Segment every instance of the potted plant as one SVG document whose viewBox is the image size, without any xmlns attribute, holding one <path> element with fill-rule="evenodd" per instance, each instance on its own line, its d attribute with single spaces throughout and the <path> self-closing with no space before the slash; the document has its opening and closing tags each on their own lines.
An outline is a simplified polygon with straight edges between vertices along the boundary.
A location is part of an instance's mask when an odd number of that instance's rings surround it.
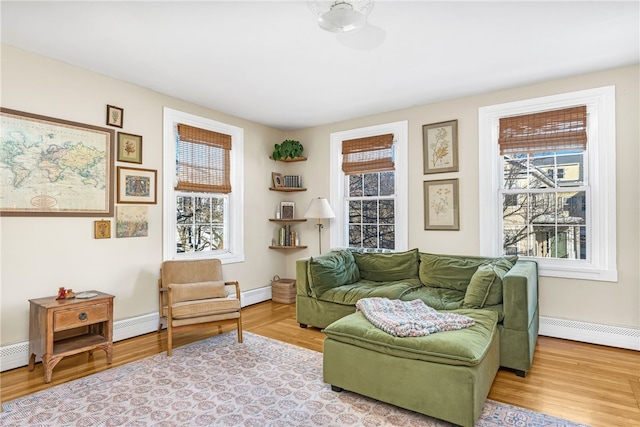
<svg viewBox="0 0 640 427">
<path fill-rule="evenodd" d="M 274 150 L 272 156 L 273 160 L 281 160 L 294 159 L 302 156 L 303 148 L 302 144 L 299 141 L 287 139 L 280 144 L 274 144 Z"/>
</svg>

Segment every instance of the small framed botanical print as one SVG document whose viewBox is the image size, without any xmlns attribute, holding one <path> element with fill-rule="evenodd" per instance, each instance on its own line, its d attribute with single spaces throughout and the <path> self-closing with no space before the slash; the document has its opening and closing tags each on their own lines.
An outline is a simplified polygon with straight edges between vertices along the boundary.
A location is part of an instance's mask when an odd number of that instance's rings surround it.
<svg viewBox="0 0 640 427">
<path fill-rule="evenodd" d="M 107 111 L 106 124 L 110 126 L 121 128 L 123 127 L 123 108 L 115 107 L 117 106 L 107 105 Z"/>
<path fill-rule="evenodd" d="M 117 161 L 142 164 L 142 136 L 122 132 L 118 132 Z"/>
</svg>

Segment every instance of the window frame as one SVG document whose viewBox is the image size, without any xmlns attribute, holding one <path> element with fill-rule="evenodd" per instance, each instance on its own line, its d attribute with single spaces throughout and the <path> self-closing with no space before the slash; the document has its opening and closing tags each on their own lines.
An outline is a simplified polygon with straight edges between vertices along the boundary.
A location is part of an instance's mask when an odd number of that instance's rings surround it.
<svg viewBox="0 0 640 427">
<path fill-rule="evenodd" d="M 540 276 L 617 282 L 616 253 L 616 176 L 615 85 L 506 103 L 479 108 L 479 199 L 482 204 L 479 215 L 480 254 L 486 256 L 502 256 L 502 205 L 499 191 L 502 184 L 502 160 L 497 141 L 499 129 L 498 122 L 501 117 L 565 108 L 577 105 L 586 105 L 588 117 L 588 145 L 585 154 L 587 174 L 589 178 L 590 196 L 587 218 L 588 235 L 587 240 L 587 260 L 573 260 L 521 257 L 534 260 L 538 263 Z"/>
<path fill-rule="evenodd" d="M 408 251 L 408 121 L 400 121 L 391 123 L 331 133 L 330 138 L 330 203 L 336 215 L 332 222 L 330 233 L 330 248 L 346 248 L 348 240 L 348 202 L 345 197 L 346 181 L 346 176 L 342 170 L 342 141 L 392 133 L 394 134 L 394 144 L 395 156 L 394 161 L 395 183 L 395 251 Z"/>
<path fill-rule="evenodd" d="M 243 262 L 245 258 L 244 251 L 244 170 L 243 164 L 244 154 L 244 129 L 196 115 L 164 107 L 163 112 L 163 214 L 163 260 L 186 259 L 204 259 L 215 258 L 220 259 L 223 264 Z M 228 235 L 227 250 L 189 253 L 177 253 L 176 248 L 176 195 L 185 191 L 175 191 L 175 174 L 177 122 L 196 127 L 230 135 L 232 139 L 232 147 L 230 159 L 231 181 L 232 193 L 219 195 L 228 197 L 228 205 L 224 211 L 229 217 L 224 219 L 228 226 Z"/>
</svg>

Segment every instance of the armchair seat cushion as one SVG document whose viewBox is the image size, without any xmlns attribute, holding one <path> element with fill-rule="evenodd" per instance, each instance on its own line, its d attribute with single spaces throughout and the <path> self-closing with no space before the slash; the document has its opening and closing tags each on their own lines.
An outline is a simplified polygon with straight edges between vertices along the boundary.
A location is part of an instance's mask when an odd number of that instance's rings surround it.
<svg viewBox="0 0 640 427">
<path fill-rule="evenodd" d="M 240 301 L 234 297 L 228 297 L 224 298 L 213 298 L 196 301 L 187 301 L 174 303 L 172 309 L 172 318 L 177 319 L 192 318 L 229 313 L 237 313 L 240 309 Z M 168 310 L 166 306 L 163 311 L 163 315 L 168 316 Z"/>
</svg>

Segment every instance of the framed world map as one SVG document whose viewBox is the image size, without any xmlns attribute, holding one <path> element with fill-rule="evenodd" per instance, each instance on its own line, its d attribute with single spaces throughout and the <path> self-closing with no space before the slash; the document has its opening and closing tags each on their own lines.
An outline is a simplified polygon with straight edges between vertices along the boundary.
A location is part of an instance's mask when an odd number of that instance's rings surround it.
<svg viewBox="0 0 640 427">
<path fill-rule="evenodd" d="M 33 216 L 113 216 L 114 130 L 7 109 L 0 107 L 1 131 L 0 166 L 0 216 L 28 215 Z"/>
</svg>

